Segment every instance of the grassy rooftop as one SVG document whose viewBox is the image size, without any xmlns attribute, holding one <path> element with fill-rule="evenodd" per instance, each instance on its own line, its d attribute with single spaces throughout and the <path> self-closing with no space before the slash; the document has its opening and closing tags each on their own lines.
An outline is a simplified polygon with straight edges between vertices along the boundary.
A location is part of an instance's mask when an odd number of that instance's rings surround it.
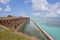
<svg viewBox="0 0 60 40">
<path fill-rule="evenodd" d="M 0 20 L 12 19 L 18 18 L 16 17 L 0 17 Z"/>
<path fill-rule="evenodd" d="M 7 29 L 3 28 L 0 24 L 0 40 L 31 40 L 30 38 L 24 37 L 26 36 L 19 34 L 21 35 L 14 33 L 14 31 L 10 29 Z"/>
</svg>

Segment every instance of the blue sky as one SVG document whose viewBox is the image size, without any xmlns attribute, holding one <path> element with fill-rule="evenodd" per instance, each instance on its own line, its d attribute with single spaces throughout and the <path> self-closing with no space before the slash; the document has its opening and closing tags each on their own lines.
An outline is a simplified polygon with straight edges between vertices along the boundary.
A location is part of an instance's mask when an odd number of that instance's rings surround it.
<svg viewBox="0 0 60 40">
<path fill-rule="evenodd" d="M 0 0 L 0 16 L 14 15 L 17 16 L 24 16 L 37 17 L 60 17 L 60 0 Z"/>
</svg>

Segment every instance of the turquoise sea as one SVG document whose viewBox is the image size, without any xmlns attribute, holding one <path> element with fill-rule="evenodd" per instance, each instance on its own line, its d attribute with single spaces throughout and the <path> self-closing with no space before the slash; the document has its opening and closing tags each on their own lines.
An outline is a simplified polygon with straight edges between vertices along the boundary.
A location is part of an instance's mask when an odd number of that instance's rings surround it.
<svg viewBox="0 0 60 40">
<path fill-rule="evenodd" d="M 34 21 L 40 26 L 50 35 L 56 40 L 60 40 L 60 18 L 38 18 L 36 19 L 35 17 Z"/>
<path fill-rule="evenodd" d="M 42 28 L 51 36 L 56 40 L 60 40 L 60 18 L 32 18 L 35 22 L 37 24 Z M 39 39 L 40 40 L 49 40 L 45 37 L 47 36 L 43 36 L 45 35 L 38 29 L 34 23 L 30 20 L 30 22 L 26 24 L 22 31 L 24 33 L 31 36 Z"/>
</svg>

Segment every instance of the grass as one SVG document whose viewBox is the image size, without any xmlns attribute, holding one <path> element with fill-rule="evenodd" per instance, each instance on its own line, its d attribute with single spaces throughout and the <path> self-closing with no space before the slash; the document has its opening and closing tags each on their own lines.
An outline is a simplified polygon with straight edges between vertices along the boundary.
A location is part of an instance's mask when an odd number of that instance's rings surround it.
<svg viewBox="0 0 60 40">
<path fill-rule="evenodd" d="M 14 16 L 12 17 L 0 17 L 0 20 L 12 19 L 19 18 Z"/>
<path fill-rule="evenodd" d="M 13 30 L 9 29 L 7 29 L 3 28 L 0 24 L 0 40 L 30 40 L 30 39 L 22 35 L 16 34 L 15 34 Z"/>
</svg>

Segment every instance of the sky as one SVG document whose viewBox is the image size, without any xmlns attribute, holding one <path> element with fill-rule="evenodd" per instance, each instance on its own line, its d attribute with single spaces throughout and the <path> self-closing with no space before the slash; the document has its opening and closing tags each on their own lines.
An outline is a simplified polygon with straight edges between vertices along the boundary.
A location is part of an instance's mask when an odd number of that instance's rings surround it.
<svg viewBox="0 0 60 40">
<path fill-rule="evenodd" d="M 4 17 L 9 15 L 18 16 L 23 16 L 36 17 L 60 17 L 60 0 L 0 0 L 0 17 Z"/>
</svg>

